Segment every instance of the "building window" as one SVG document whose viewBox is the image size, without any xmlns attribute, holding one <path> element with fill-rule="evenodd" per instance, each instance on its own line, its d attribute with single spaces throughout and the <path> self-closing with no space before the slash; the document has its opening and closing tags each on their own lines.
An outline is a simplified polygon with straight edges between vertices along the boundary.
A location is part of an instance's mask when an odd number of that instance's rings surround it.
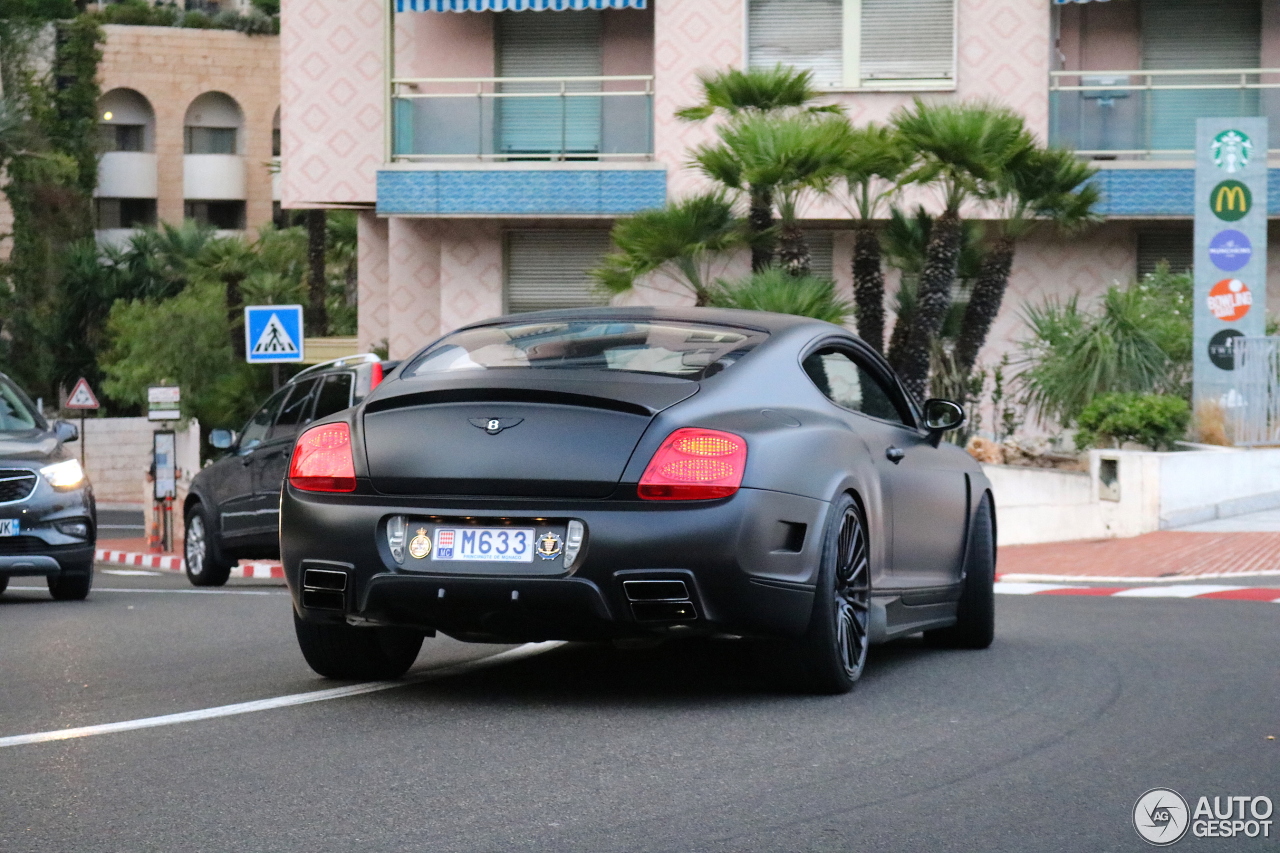
<svg viewBox="0 0 1280 853">
<path fill-rule="evenodd" d="M 96 229 L 101 230 L 153 227 L 156 223 L 156 200 L 148 198 L 98 198 L 95 203 L 96 211 Z"/>
<path fill-rule="evenodd" d="M 102 150 L 106 152 L 124 151 L 129 152 L 144 152 L 145 125 L 105 124 L 99 125 Z"/>
<path fill-rule="evenodd" d="M 515 313 L 606 304 L 608 298 L 599 293 L 589 271 L 599 266 L 611 247 L 610 234 L 607 230 L 562 231 L 543 230 L 539 231 L 511 231 L 506 236 L 506 300 L 508 313 Z"/>
<path fill-rule="evenodd" d="M 237 151 L 236 139 L 237 135 L 237 128 L 188 127 L 185 130 L 184 154 L 218 154 L 235 155 Z"/>
<path fill-rule="evenodd" d="M 245 226 L 245 202 L 241 200 L 195 201 L 187 200 L 184 206 L 184 216 L 203 225 L 208 225 L 218 230 L 243 230 Z"/>
<path fill-rule="evenodd" d="M 748 47 L 750 66 L 765 69 L 779 63 L 813 71 L 816 85 L 837 88 L 889 88 L 906 89 L 953 88 L 955 80 L 955 32 L 956 0 L 748 0 Z"/>
</svg>

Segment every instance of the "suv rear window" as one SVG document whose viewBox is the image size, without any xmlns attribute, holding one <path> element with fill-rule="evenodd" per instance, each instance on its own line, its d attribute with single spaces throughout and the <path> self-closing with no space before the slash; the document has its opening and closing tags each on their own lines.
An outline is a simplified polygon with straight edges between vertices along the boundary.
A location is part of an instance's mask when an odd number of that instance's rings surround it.
<svg viewBox="0 0 1280 853">
<path fill-rule="evenodd" d="M 509 369 L 601 370 L 658 374 L 691 379 L 704 378 L 728 367 L 768 337 L 766 333 L 750 329 L 675 321 L 632 321 L 584 320 L 548 323 L 513 323 L 464 330 L 448 336 L 415 359 L 401 376 L 426 376 L 478 370 Z"/>
</svg>

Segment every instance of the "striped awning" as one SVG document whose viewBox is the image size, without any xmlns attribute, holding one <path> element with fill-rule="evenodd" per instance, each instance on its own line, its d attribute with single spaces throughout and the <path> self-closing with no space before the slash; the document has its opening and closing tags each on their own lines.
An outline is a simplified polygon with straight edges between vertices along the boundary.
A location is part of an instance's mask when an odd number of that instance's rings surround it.
<svg viewBox="0 0 1280 853">
<path fill-rule="evenodd" d="M 649 0 L 397 0 L 397 11 L 457 12 L 510 11 L 565 11 L 619 9 L 645 9 Z"/>
</svg>

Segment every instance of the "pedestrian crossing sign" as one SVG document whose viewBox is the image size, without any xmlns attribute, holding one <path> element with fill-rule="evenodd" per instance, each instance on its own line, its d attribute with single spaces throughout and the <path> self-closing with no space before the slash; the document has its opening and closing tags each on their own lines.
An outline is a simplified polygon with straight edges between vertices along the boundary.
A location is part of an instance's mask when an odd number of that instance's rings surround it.
<svg viewBox="0 0 1280 853">
<path fill-rule="evenodd" d="M 258 305 L 260 306 L 245 306 L 246 362 L 254 363 L 302 362 L 304 357 L 303 320 L 303 309 L 301 305 Z"/>
</svg>

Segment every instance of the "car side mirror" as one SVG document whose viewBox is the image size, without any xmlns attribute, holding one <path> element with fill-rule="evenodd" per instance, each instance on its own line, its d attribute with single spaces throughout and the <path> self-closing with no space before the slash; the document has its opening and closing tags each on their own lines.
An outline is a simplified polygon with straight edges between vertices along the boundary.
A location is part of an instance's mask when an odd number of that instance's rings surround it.
<svg viewBox="0 0 1280 853">
<path fill-rule="evenodd" d="M 955 402 L 938 398 L 931 398 L 925 402 L 923 410 L 925 426 L 928 432 L 930 441 L 934 446 L 938 445 L 943 434 L 962 427 L 966 421 L 966 414 L 963 408 Z"/>
<path fill-rule="evenodd" d="M 55 434 L 58 440 L 63 443 L 72 442 L 78 440 L 79 436 L 79 431 L 76 426 L 66 421 L 59 420 L 55 422 L 54 429 Z"/>
<path fill-rule="evenodd" d="M 225 450 L 231 448 L 235 441 L 235 433 L 229 429 L 219 428 L 211 431 L 208 438 L 209 444 L 216 449 Z"/>
</svg>

